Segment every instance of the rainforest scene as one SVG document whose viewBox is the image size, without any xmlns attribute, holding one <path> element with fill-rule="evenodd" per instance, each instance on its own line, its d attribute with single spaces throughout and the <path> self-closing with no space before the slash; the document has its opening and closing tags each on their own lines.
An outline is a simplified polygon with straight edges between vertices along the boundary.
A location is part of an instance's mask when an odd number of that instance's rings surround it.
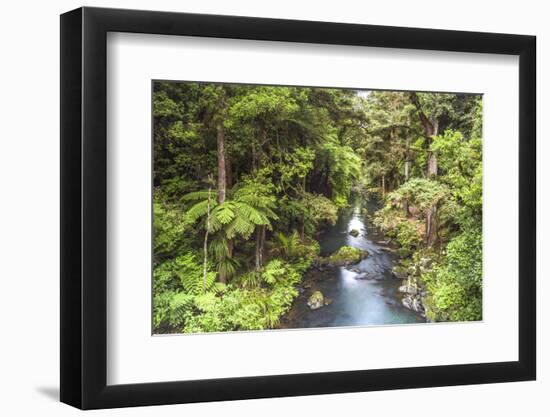
<svg viewBox="0 0 550 417">
<path fill-rule="evenodd" d="M 482 95 L 475 94 L 207 83 L 195 82 L 153 81 L 152 97 L 153 151 L 153 297 L 152 325 L 154 334 L 169 334 L 475 321 L 482 321 Z"/>
</svg>

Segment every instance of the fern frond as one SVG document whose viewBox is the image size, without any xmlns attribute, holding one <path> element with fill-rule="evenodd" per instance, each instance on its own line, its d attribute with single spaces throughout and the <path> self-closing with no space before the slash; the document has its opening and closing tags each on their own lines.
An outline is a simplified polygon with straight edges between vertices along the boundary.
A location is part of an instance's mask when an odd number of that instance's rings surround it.
<svg viewBox="0 0 550 417">
<path fill-rule="evenodd" d="M 195 296 L 182 292 L 175 294 L 170 300 L 169 308 L 170 314 L 170 322 L 176 326 L 180 326 L 184 324 L 185 320 L 186 313 L 193 307 L 194 297 Z"/>
<path fill-rule="evenodd" d="M 209 230 L 210 233 L 215 233 L 219 231 L 223 228 L 224 225 L 220 222 L 217 216 L 211 216 L 209 220 L 210 225 Z"/>
<path fill-rule="evenodd" d="M 215 282 L 212 287 L 211 290 L 213 292 L 218 295 L 222 294 L 226 292 L 228 288 L 226 284 L 224 283 L 219 282 Z"/>
<path fill-rule="evenodd" d="M 191 294 L 196 295 L 203 293 L 204 284 L 202 275 L 197 274 L 177 273 L 180 279 L 183 287 L 187 293 Z M 216 278 L 216 272 L 208 272 L 206 275 L 206 290 L 209 291 L 212 287 L 215 282 Z"/>
<path fill-rule="evenodd" d="M 239 211 L 242 215 L 244 217 L 250 222 L 256 225 L 264 225 L 268 223 L 267 217 L 260 212 L 260 211 L 248 204 L 238 203 L 237 207 Z"/>
<path fill-rule="evenodd" d="M 276 283 L 279 278 L 285 276 L 286 269 L 283 263 L 278 259 L 273 259 L 267 264 L 262 273 L 262 278 L 264 282 L 271 285 Z"/>
<path fill-rule="evenodd" d="M 199 190 L 201 191 L 192 192 L 185 195 L 181 198 L 181 200 L 186 201 L 207 200 L 208 200 L 209 196 L 209 191 L 207 190 Z M 210 193 L 211 201 L 215 200 L 215 193 L 211 191 Z"/>
<path fill-rule="evenodd" d="M 234 203 L 230 202 L 226 202 L 221 205 L 217 206 L 212 213 L 212 216 L 217 218 L 218 221 L 223 225 L 227 224 L 235 218 Z"/>
<path fill-rule="evenodd" d="M 216 307 L 217 301 L 217 297 L 212 293 L 206 293 L 195 297 L 195 306 L 200 310 L 203 312 L 213 311 Z"/>
<path fill-rule="evenodd" d="M 245 218 L 241 216 L 237 216 L 232 222 L 228 224 L 225 230 L 226 235 L 228 239 L 232 239 L 238 235 L 242 236 L 247 240 L 253 232 L 255 227 L 255 225 Z"/>
<path fill-rule="evenodd" d="M 204 216 L 208 213 L 208 201 L 206 200 L 207 201 L 202 201 L 194 205 L 187 211 L 186 216 L 188 220 L 192 223 L 196 222 L 198 219 Z"/>
</svg>

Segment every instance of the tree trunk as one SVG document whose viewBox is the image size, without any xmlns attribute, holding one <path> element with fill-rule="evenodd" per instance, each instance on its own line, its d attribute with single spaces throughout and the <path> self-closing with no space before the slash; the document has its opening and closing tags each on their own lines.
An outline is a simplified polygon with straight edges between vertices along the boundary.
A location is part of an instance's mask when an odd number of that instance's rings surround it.
<svg viewBox="0 0 550 417">
<path fill-rule="evenodd" d="M 204 252 L 203 273 L 203 292 L 206 293 L 206 280 L 207 272 L 208 250 L 208 238 L 210 226 L 210 220 L 211 198 L 211 187 L 209 187 L 208 192 L 207 216 L 206 223 L 206 228 L 203 248 Z"/>
<path fill-rule="evenodd" d="M 434 152 L 430 152 L 428 163 L 428 178 L 432 178 L 438 176 L 438 169 L 437 156 Z M 431 124 L 432 128 L 429 137 L 429 142 L 431 146 L 433 140 L 433 136 L 437 136 L 439 128 L 439 122 L 437 118 L 431 119 Z"/>
<path fill-rule="evenodd" d="M 437 241 L 438 237 L 438 223 L 437 219 L 438 213 L 438 209 L 437 205 L 434 205 L 428 209 L 426 216 L 426 243 L 428 247 L 434 246 Z"/>
<path fill-rule="evenodd" d="M 258 227 L 256 234 L 256 247 L 255 262 L 255 266 L 256 272 L 260 270 L 263 264 L 263 253 L 265 237 L 265 226 L 262 225 Z"/>
<path fill-rule="evenodd" d="M 410 175 L 410 167 L 411 163 L 410 158 L 410 138 L 407 137 L 406 142 L 405 162 L 404 167 L 404 180 L 405 184 L 409 179 Z M 406 217 L 410 216 L 409 215 L 409 204 L 407 199 L 403 199 L 403 209 Z"/>
<path fill-rule="evenodd" d="M 385 197 L 386 191 L 385 174 L 382 175 L 381 184 L 382 192 L 382 196 Z"/>
<path fill-rule="evenodd" d="M 217 124 L 217 147 L 218 169 L 218 203 L 221 204 L 225 201 L 226 195 L 226 171 L 225 148 L 225 134 L 222 119 Z"/>
<path fill-rule="evenodd" d="M 402 205 L 404 211 L 405 217 L 407 217 L 408 219 L 409 213 L 409 204 L 407 199 L 404 199 Z"/>
<path fill-rule="evenodd" d="M 263 266 L 264 258 L 264 252 L 266 236 L 266 227 L 264 226 L 262 226 L 261 240 L 260 253 L 260 266 Z"/>
<path fill-rule="evenodd" d="M 217 133 L 217 148 L 218 170 L 217 193 L 217 199 L 219 204 L 223 204 L 226 199 L 226 189 L 227 185 L 226 178 L 226 164 L 225 141 L 225 133 L 222 119 L 218 120 L 216 125 Z M 219 272 L 219 281 L 222 283 L 227 283 L 227 278 L 226 273 L 223 267 Z M 226 260 L 222 258 L 221 261 Z"/>
<path fill-rule="evenodd" d="M 233 256 L 234 247 L 234 243 L 233 240 L 228 240 L 227 245 L 228 246 L 227 253 L 228 258 L 232 258 Z"/>
</svg>

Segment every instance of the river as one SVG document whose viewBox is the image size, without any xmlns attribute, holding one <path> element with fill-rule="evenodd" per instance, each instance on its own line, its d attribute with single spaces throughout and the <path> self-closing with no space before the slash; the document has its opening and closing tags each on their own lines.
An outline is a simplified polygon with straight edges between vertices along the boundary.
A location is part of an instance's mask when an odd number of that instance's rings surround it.
<svg viewBox="0 0 550 417">
<path fill-rule="evenodd" d="M 280 328 L 302 328 L 356 326 L 420 323 L 427 321 L 416 313 L 403 307 L 398 289 L 402 282 L 392 276 L 391 270 L 397 259 L 383 234 L 368 221 L 368 217 L 364 213 L 360 202 L 352 208 L 341 212 L 336 224 L 325 232 L 318 238 L 321 249 L 321 256 L 327 256 L 346 245 L 368 251 L 369 256 L 358 264 L 347 267 L 333 267 L 321 271 L 313 268 L 306 273 L 300 288 L 301 293 L 295 300 L 289 312 L 281 318 Z M 330 304 L 313 311 L 307 305 L 308 297 L 316 290 L 323 292 L 324 297 L 331 300 Z M 365 206 L 370 213 L 376 208 L 375 203 L 369 201 Z M 348 233 L 354 229 L 361 231 L 356 238 Z M 357 279 L 365 276 L 369 279 Z"/>
</svg>

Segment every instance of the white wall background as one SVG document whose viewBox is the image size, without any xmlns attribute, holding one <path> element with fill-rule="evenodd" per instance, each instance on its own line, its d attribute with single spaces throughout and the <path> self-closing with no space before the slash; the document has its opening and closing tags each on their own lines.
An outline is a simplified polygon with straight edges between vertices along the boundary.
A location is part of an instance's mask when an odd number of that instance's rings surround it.
<svg viewBox="0 0 550 417">
<path fill-rule="evenodd" d="M 59 14 L 82 5 L 79 1 L 60 0 L 56 2 L 14 1 L 3 3 L 0 25 L 1 60 L 0 117 L 0 186 L 2 202 L 0 209 L 0 317 L 2 324 L 0 351 L 0 410 L 2 415 L 76 415 L 78 411 L 58 402 L 59 221 Z M 533 0 L 484 2 L 465 0 L 445 3 L 429 0 L 378 0 L 369 2 L 284 0 L 262 2 L 251 0 L 204 0 L 192 2 L 169 0 L 148 0 L 98 1 L 88 0 L 85 5 L 317 20 L 531 34 L 538 36 L 538 163 L 539 259 L 543 260 L 550 247 L 550 220 L 541 213 L 550 212 L 550 191 L 544 186 L 550 179 L 550 165 L 541 164 L 550 157 L 550 147 L 542 139 L 549 131 L 549 123 L 542 118 L 550 99 L 550 84 L 541 76 L 548 71 L 550 55 L 550 34 L 544 2 Z M 185 414 L 196 416 L 271 416 L 309 414 L 332 416 L 343 413 L 356 413 L 366 415 L 409 416 L 519 415 L 545 415 L 549 407 L 544 394 L 550 390 L 550 366 L 546 356 L 550 342 L 550 305 L 542 303 L 550 287 L 547 278 L 550 267 L 540 261 L 538 271 L 539 377 L 537 382 L 322 396 L 98 411 L 93 415 L 164 416 Z"/>
</svg>

